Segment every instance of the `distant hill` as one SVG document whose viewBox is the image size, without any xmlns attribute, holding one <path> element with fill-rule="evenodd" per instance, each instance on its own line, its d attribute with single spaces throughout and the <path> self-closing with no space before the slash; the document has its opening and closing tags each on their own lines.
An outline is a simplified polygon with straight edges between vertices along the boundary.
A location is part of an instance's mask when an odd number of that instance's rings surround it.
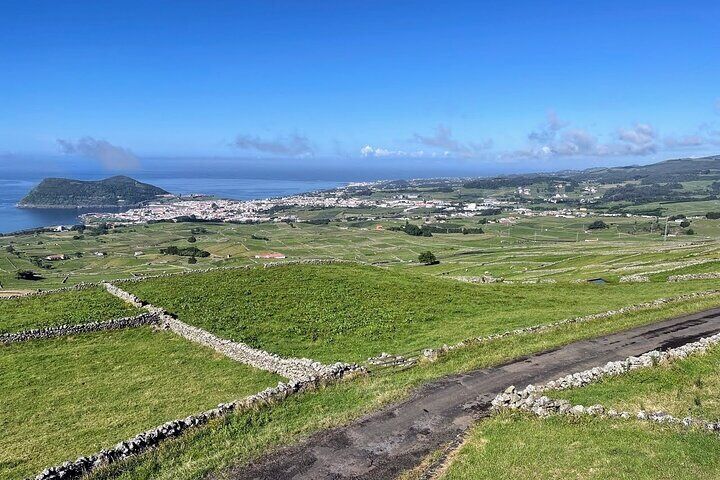
<svg viewBox="0 0 720 480">
<path fill-rule="evenodd" d="M 540 182 L 559 181 L 590 181 L 603 184 L 608 184 L 638 181 L 644 185 L 702 180 L 715 181 L 720 180 L 720 155 L 700 158 L 689 158 L 668 160 L 652 164 L 615 167 L 603 167 L 584 170 L 569 170 L 551 173 L 535 173 L 508 175 L 470 180 L 464 184 L 468 188 L 477 188 L 492 189 L 506 187 L 516 187 Z"/>
<path fill-rule="evenodd" d="M 61 178 L 46 178 L 19 202 L 18 207 L 25 208 L 43 208 L 112 207 L 134 206 L 155 199 L 160 195 L 165 195 L 169 193 L 158 187 L 138 181 L 126 176 L 116 176 L 96 181 L 85 181 Z"/>
</svg>

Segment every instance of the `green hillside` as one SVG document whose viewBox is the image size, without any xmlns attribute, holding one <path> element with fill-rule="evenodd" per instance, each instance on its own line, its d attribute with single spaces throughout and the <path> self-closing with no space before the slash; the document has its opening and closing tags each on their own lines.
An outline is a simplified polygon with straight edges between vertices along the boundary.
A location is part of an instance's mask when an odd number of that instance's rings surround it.
<svg viewBox="0 0 720 480">
<path fill-rule="evenodd" d="M 126 176 L 115 176 L 106 179 L 95 181 L 85 181 L 61 178 L 46 178 L 18 203 L 20 207 L 31 208 L 35 207 L 54 208 L 61 208 L 111 206 L 116 207 L 136 205 L 154 199 L 158 196 L 168 194 L 168 192 L 158 187 L 138 181 Z"/>
</svg>

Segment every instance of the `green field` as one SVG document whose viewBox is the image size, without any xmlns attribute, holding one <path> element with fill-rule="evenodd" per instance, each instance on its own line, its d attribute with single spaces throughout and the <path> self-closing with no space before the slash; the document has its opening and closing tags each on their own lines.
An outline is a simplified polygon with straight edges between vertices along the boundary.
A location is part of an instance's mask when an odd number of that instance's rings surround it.
<svg viewBox="0 0 720 480">
<path fill-rule="evenodd" d="M 39 296 L 31 296 L 23 298 L 0 299 L 0 334 L 36 328 L 41 328 L 65 324 L 77 324 L 137 315 L 140 311 L 106 292 L 104 288 L 95 287 L 76 291 L 62 292 Z"/>
<path fill-rule="evenodd" d="M 50 340 L 29 342 L 0 347 L 0 479 L 20 479 L 39 472 L 43 468 L 95 452 L 165 422 L 215 407 L 218 403 L 232 401 L 276 384 L 281 377 L 250 368 L 190 343 L 168 332 L 155 332 L 148 327 L 81 335 Z"/>
<path fill-rule="evenodd" d="M 650 368 L 637 370 L 622 376 L 608 378 L 582 388 L 551 393 L 555 397 L 568 399 L 574 404 L 590 405 L 599 404 L 620 410 L 635 412 L 640 410 L 663 411 L 678 417 L 692 416 L 715 422 L 720 419 L 720 348 L 715 347 L 709 353 L 702 355 L 694 355 L 686 359 Z"/>
<path fill-rule="evenodd" d="M 541 419 L 519 414 L 504 414 L 478 424 L 454 457 L 446 473 L 441 477 L 445 480 L 533 478 L 538 479 L 645 479 L 649 480 L 708 479 L 720 479 L 720 443 L 715 434 L 699 431 L 688 431 L 672 427 L 651 425 L 632 420 L 620 421 L 587 418 L 575 419 L 556 417 Z"/>
<path fill-rule="evenodd" d="M 607 310 L 652 299 L 711 288 L 718 283 L 713 281 L 670 283 L 597 285 L 568 283 L 528 285 L 475 285 L 452 280 L 359 265 L 336 264 L 332 265 L 294 265 L 263 269 L 247 269 L 180 276 L 123 284 L 128 291 L 177 315 L 182 320 L 222 336 L 287 356 L 303 356 L 325 361 L 360 361 L 384 351 L 403 354 L 483 335 Z"/>
<path fill-rule="evenodd" d="M 612 280 L 626 274 L 663 269 L 670 262 L 719 258 L 720 221 L 692 220 L 696 234 L 672 236 L 663 242 L 662 228 L 646 218 L 605 217 L 609 229 L 587 231 L 586 227 L 594 218 L 518 217 L 512 225 L 493 223 L 482 225 L 485 234 L 436 234 L 432 237 L 417 237 L 386 229 L 405 223 L 396 219 L 383 219 L 372 222 L 349 222 L 338 213 L 338 220 L 326 225 L 272 223 L 254 225 L 200 224 L 208 233 L 193 234 L 198 240 L 192 244 L 186 242 L 196 224 L 189 223 L 140 225 L 116 228 L 106 235 L 77 237 L 76 232 L 47 233 L 0 238 L 0 284 L 7 289 L 53 288 L 85 281 L 94 282 L 137 275 L 179 272 L 216 266 L 259 264 L 266 261 L 254 256 L 267 251 L 284 253 L 291 260 L 307 258 L 335 258 L 381 264 L 400 269 L 420 270 L 427 274 L 456 276 L 489 274 L 516 281 L 550 278 L 560 281 L 573 281 L 605 275 Z M 187 257 L 160 254 L 159 249 L 171 245 L 186 247 L 192 245 L 209 252 L 211 256 L 189 265 Z M 425 268 L 417 266 L 418 253 L 432 250 L 441 261 L 437 266 Z M 31 260 L 56 253 L 66 254 L 70 259 L 43 263 L 47 268 L 39 269 Z M 42 275 L 43 279 L 35 281 L 19 280 L 14 277 L 16 270 L 31 269 Z M 450 219 L 451 223 L 467 227 L 478 227 L 478 218 Z M 376 231 L 375 224 L 382 224 L 386 230 Z M 410 221 L 419 225 L 423 219 L 417 218 Z M 4 246 L 13 246 L 12 254 Z"/>
<path fill-rule="evenodd" d="M 383 352 L 413 355 L 426 348 L 525 326 L 547 323 L 665 297 L 719 288 L 717 280 L 668 283 L 668 275 L 720 271 L 720 221 L 692 219 L 695 236 L 676 231 L 664 240 L 654 220 L 640 217 L 603 217 L 609 228 L 596 231 L 585 230 L 596 218 L 517 217 L 513 224 L 483 223 L 484 234 L 438 234 L 419 238 L 387 229 L 405 222 L 368 210 L 378 220 L 353 221 L 354 210 L 310 211 L 312 216 L 337 220 L 325 225 L 275 223 L 248 225 L 204 223 L 195 243 L 186 241 L 197 224 L 169 223 L 122 227 L 105 235 L 76 237 L 76 231 L 0 238 L 0 260 L 0 282 L 5 289 L 33 290 L 147 274 L 183 272 L 198 268 L 263 264 L 260 252 L 280 252 L 292 259 L 333 258 L 372 263 L 227 270 L 126 283 L 119 286 L 178 315 L 180 319 L 218 334 L 286 356 L 309 357 L 323 362 L 360 361 Z M 169 419 L 185 416 L 272 385 L 279 378 L 234 363 L 167 333 L 144 328 L 0 347 L 0 378 L 4 392 L 0 409 L 0 430 L 8 433 L 0 444 L 0 478 L 29 475 L 42 468 L 112 444 Z M 197 479 L 253 459 L 275 447 L 293 443 L 320 429 L 340 425 L 406 396 L 425 382 L 459 372 L 492 365 L 575 341 L 719 305 L 718 296 L 531 334 L 511 337 L 455 351 L 435 362 L 400 371 L 381 368 L 368 376 L 293 397 L 277 405 L 231 416 L 193 431 L 150 452 L 97 473 L 96 478 Z M 100 289 L 0 302 L 0 331 L 119 317 L 137 313 Z M 679 372 L 640 379 L 642 398 L 622 397 L 623 386 L 613 387 L 607 397 L 631 405 L 711 415 L 717 411 L 717 364 L 708 363 Z M 659 429 L 658 460 L 687 462 L 687 473 L 703 477 L 718 465 L 694 457 L 706 436 Z M 584 456 L 596 456 L 598 463 L 612 465 L 612 452 L 602 438 L 587 434 L 589 442 L 548 478 L 608 478 L 608 467 L 597 467 L 597 473 L 574 470 Z M 512 417 L 507 423 L 530 423 L 535 450 L 554 438 L 575 438 L 567 426 L 550 424 L 546 433 L 530 419 Z M 185 257 L 160 254 L 159 249 L 170 245 L 199 247 L 212 255 L 191 266 Z M 619 452 L 649 433 L 645 426 L 617 422 Z M 472 284 L 459 278 L 490 275 L 513 283 Z M 15 270 L 31 268 L 45 278 L 30 282 L 14 278 Z M 438 265 L 419 266 L 417 256 L 429 249 L 441 260 Z M 520 444 L 503 459 L 497 456 L 498 467 L 528 454 Z M 655 464 L 631 458 L 626 477 Z M 33 259 L 64 252 L 70 259 L 36 265 Z M 619 283 L 621 276 L 649 275 L 649 283 Z M 478 217 L 448 220 L 453 224 L 477 228 Z M 516 438 L 510 426 L 493 430 L 497 438 Z M 429 212 L 412 212 L 411 223 L 420 224 Z M 606 285 L 591 285 L 584 281 L 597 276 L 608 280 Z M 680 438 L 690 438 L 687 453 L 679 450 Z M 64 435 L 60 425 L 70 425 L 74 435 Z M 590 422 L 578 428 L 595 429 Z M 520 469 L 515 478 L 528 476 Z"/>
<path fill-rule="evenodd" d="M 399 372 L 387 370 L 305 394 L 291 397 L 275 406 L 241 414 L 233 414 L 220 421 L 193 431 L 176 440 L 165 443 L 157 449 L 96 473 L 94 479 L 130 479 L 147 478 L 171 480 L 204 478 L 212 472 L 216 472 L 233 465 L 241 465 L 277 447 L 299 441 L 315 431 L 344 424 L 380 407 L 404 399 L 423 383 L 454 373 L 501 364 L 515 358 L 558 347 L 576 340 L 586 339 L 710 307 L 713 303 L 707 300 L 669 306 L 663 311 L 639 312 L 584 324 L 569 324 L 555 330 L 528 336 L 507 337 L 494 342 L 476 345 L 451 352 L 437 361 Z"/>
</svg>

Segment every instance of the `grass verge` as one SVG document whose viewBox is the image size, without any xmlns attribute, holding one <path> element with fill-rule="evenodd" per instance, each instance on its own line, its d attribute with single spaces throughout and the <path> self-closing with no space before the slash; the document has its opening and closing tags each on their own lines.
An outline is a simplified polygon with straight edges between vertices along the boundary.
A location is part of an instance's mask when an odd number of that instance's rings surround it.
<svg viewBox="0 0 720 480">
<path fill-rule="evenodd" d="M 147 326 L 135 329 L 88 334 L 0 347 L 0 478 L 24 478 L 41 470 L 45 467 L 90 454 L 170 420 L 183 417 L 256 392 L 277 383 L 281 377 L 245 366 L 190 343 L 168 332 L 155 332 Z"/>
<path fill-rule="evenodd" d="M 611 420 L 585 417 L 581 418 L 555 417 L 544 419 L 516 413 L 504 413 L 477 425 L 443 476 L 443 480 L 470 479 L 512 479 L 523 478 L 546 479 L 645 479 L 650 480 L 713 479 L 720 478 L 720 444 L 716 435 L 701 431 L 690 431 L 675 427 L 653 425 L 633 420 Z"/>
<path fill-rule="evenodd" d="M 664 411 L 678 417 L 693 416 L 712 421 L 720 418 L 720 347 L 715 347 L 711 351 L 667 364 L 663 364 L 650 368 L 636 370 L 621 376 L 606 378 L 599 382 L 580 388 L 555 392 L 551 392 L 554 397 L 567 399 L 574 404 L 590 405 L 599 404 L 621 410 L 633 412 L 640 410 Z"/>
</svg>

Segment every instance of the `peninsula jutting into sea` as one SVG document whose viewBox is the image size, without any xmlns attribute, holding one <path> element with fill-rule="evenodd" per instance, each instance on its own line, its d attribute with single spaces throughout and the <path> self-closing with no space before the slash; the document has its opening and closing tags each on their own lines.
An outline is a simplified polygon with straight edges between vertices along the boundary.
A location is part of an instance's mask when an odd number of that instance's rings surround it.
<svg viewBox="0 0 720 480">
<path fill-rule="evenodd" d="M 60 178 L 46 178 L 23 198 L 18 203 L 18 208 L 40 208 L 44 209 L 59 208 L 65 209 L 80 208 L 88 208 L 127 207 L 136 206 L 169 194 L 170 193 L 156 186 L 143 183 L 126 176 L 115 176 L 101 180 L 88 181 Z"/>
</svg>

